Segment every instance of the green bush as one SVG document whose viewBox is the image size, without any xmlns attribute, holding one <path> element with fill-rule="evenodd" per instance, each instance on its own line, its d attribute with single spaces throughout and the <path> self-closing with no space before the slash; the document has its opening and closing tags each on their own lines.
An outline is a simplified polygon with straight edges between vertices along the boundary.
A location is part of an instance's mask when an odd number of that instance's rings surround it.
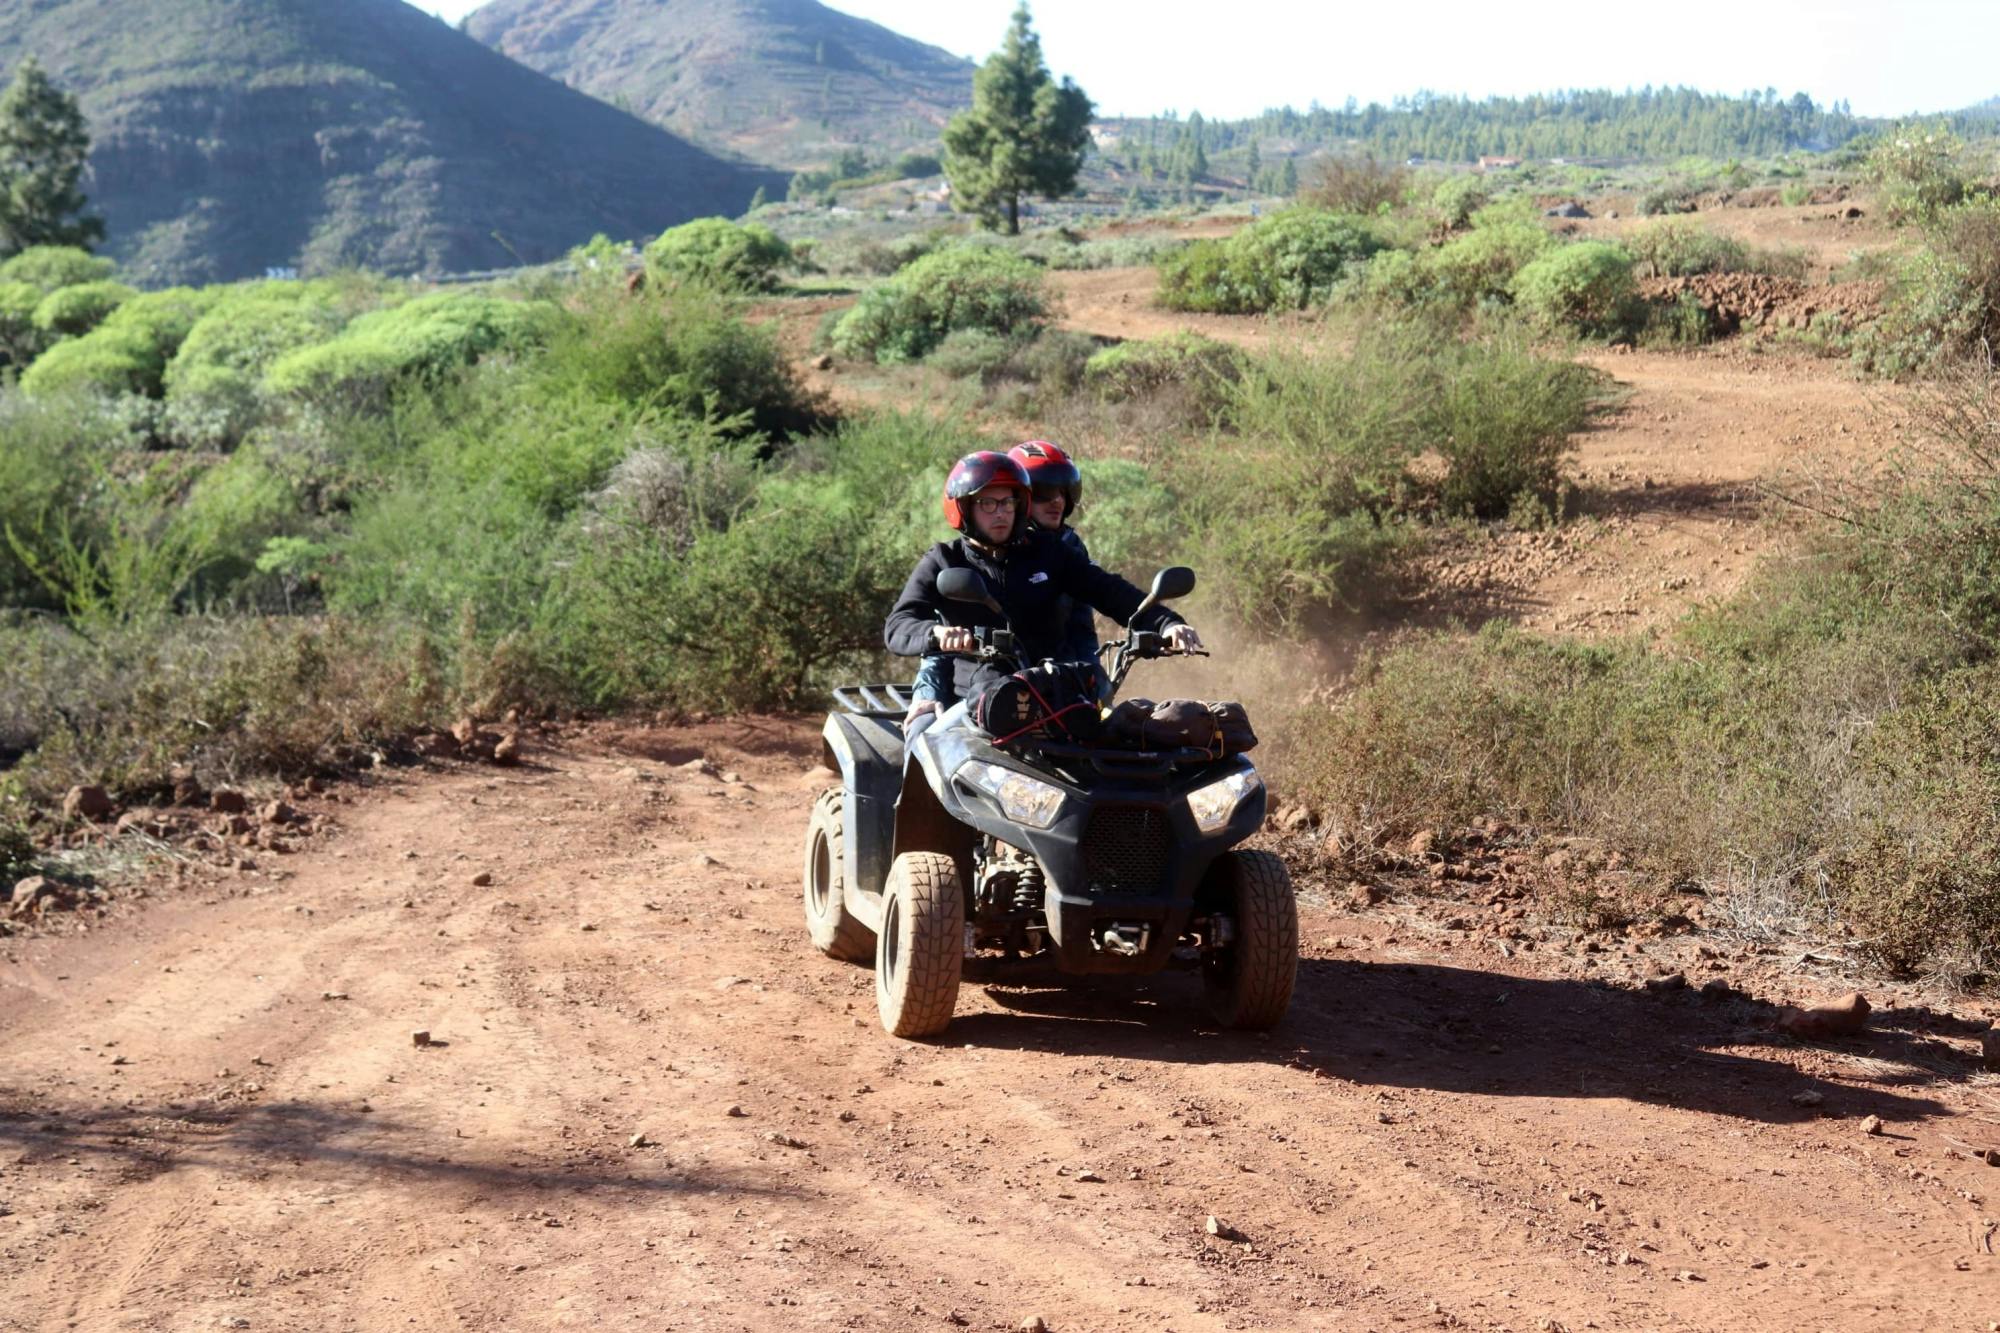
<svg viewBox="0 0 2000 1333">
<path fill-rule="evenodd" d="M 132 394 L 155 398 L 162 396 L 165 368 L 203 312 L 214 303 L 216 288 L 198 292 L 185 287 L 136 296 L 120 305 L 90 332 L 62 341 L 36 360 L 21 380 L 23 391 L 33 395 L 83 391 L 105 394 Z"/>
<path fill-rule="evenodd" d="M 1198 242 L 1161 260 L 1158 302 L 1168 309 L 1222 313 L 1258 313 L 1281 309 L 1302 309 L 1326 299 L 1347 270 L 1385 247 L 1385 242 L 1363 219 L 1304 207 L 1278 212 L 1219 242 Z"/>
<path fill-rule="evenodd" d="M 1218 397 L 1221 385 L 1239 378 L 1248 358 L 1233 345 L 1184 331 L 1156 339 L 1127 341 L 1097 351 L 1084 366 L 1084 383 L 1101 396 L 1114 402 L 1156 394 L 1172 386 L 1186 386 L 1202 399 Z"/>
<path fill-rule="evenodd" d="M 1608 333 L 1628 326 L 1633 316 L 1635 293 L 1631 255 L 1615 244 L 1598 241 L 1581 241 L 1556 247 L 1522 268 L 1515 278 L 1513 289 L 1516 302 L 1522 309 L 1548 326 L 1570 326 L 1586 333 Z"/>
<path fill-rule="evenodd" d="M 867 292 L 833 329 L 833 345 L 844 355 L 888 363 L 920 360 L 954 331 L 975 329 L 1019 338 L 1041 325 L 1051 309 L 1042 275 L 1031 265 L 1010 253 L 988 248 L 952 248 L 926 256 Z"/>
<path fill-rule="evenodd" d="M 32 246 L 0 263 L 0 283 L 19 282 L 35 286 L 44 296 L 63 288 L 108 281 L 116 271 L 116 263 L 106 258 L 96 257 L 79 248 L 60 246 Z"/>
<path fill-rule="evenodd" d="M 96 531 L 90 501 L 96 477 L 110 458 L 133 445 L 124 423 L 101 403 L 88 399 L 30 400 L 20 395 L 0 393 L 0 608 L 53 606 L 54 596 L 35 571 L 53 569 L 63 540 L 91 541 Z"/>
<path fill-rule="evenodd" d="M 1941 125 L 1925 126 L 1905 124 L 1885 134 L 1865 162 L 1865 172 L 1878 185 L 1880 201 L 1890 222 L 1898 224 L 1931 222 L 1941 211 L 1962 203 L 1968 191 L 1964 142 Z"/>
<path fill-rule="evenodd" d="M 808 392 L 780 350 L 771 328 L 752 324 L 695 292 L 668 292 L 634 300 L 618 295 L 598 295 L 573 305 L 552 327 L 546 346 L 529 363 L 529 373 L 550 395 L 573 392 L 601 401 L 707 419 L 732 436 L 750 434 L 782 440 L 821 428 L 830 414 L 826 404 Z"/>
<path fill-rule="evenodd" d="M 1641 195 L 1637 207 L 1640 216 L 1656 216 L 1696 212 L 1700 190 L 1695 184 L 1682 180 L 1670 180 L 1654 186 Z"/>
<path fill-rule="evenodd" d="M 777 271 L 791 260 L 791 253 L 785 242 L 760 224 L 738 224 L 718 216 L 694 221 L 666 230 L 644 250 L 648 271 L 665 278 L 695 280 L 726 291 L 750 292 L 771 290 L 778 285 Z"/>
<path fill-rule="evenodd" d="M 1431 196 L 1431 210 L 1441 227 L 1448 231 L 1458 231 L 1468 227 L 1476 213 L 1492 202 L 1485 180 L 1476 175 L 1461 173 L 1449 176 L 1437 185 Z"/>
<path fill-rule="evenodd" d="M 1154 569 L 1178 558 L 1184 541 L 1180 503 L 1156 470 L 1124 459 L 1085 459 L 1078 461 L 1083 483 L 1083 499 L 1076 516 L 1094 562 L 1142 584 Z"/>
<path fill-rule="evenodd" d="M 0 362 L 20 366 L 32 362 L 46 346 L 47 338 L 34 325 L 34 311 L 44 297 L 39 287 L 25 282 L 0 281 Z"/>
<path fill-rule="evenodd" d="M 1517 273 L 1556 243 L 1524 205 L 1491 205 L 1473 215 L 1473 229 L 1420 256 L 1417 268 L 1417 290 L 1428 298 L 1458 309 L 1469 309 L 1485 301 L 1510 299 Z"/>
<path fill-rule="evenodd" d="M 195 447 L 233 448 L 264 415 L 268 406 L 260 388 L 266 369 L 287 353 L 334 339 L 366 297 L 331 281 L 303 283 L 271 282 L 241 284 L 216 291 L 211 307 L 195 321 L 162 376 L 166 402 L 164 426 L 172 440 Z"/>
<path fill-rule="evenodd" d="M 925 364 L 952 378 L 985 378 L 998 374 L 1009 362 L 1017 349 L 1012 339 L 985 329 L 960 329 L 949 334 L 925 357 Z"/>
<path fill-rule="evenodd" d="M 142 330 L 133 328 L 113 329 L 101 327 L 88 335 L 59 342 L 33 362 L 21 378 L 21 392 L 33 397 L 82 392 L 113 396 L 123 394 L 146 395 L 156 392 L 165 363 L 152 339 Z"/>
<path fill-rule="evenodd" d="M 892 173 L 898 178 L 928 177 L 940 174 L 942 170 L 941 161 L 935 154 L 911 151 L 900 155 L 891 166 Z"/>
<path fill-rule="evenodd" d="M 543 303 L 440 292 L 358 317 L 333 341 L 286 353 L 269 365 L 262 387 L 273 395 L 293 397 L 318 404 L 379 402 L 393 385 L 405 378 L 431 382 L 494 351 L 530 347 L 544 340 L 556 322 L 555 308 Z"/>
<path fill-rule="evenodd" d="M 2000 198 L 1983 196 L 1938 211 L 1924 227 L 1924 241 L 1898 268 L 1884 317 L 1861 334 L 1856 355 L 1877 371 L 1895 374 L 1928 368 L 1945 359 L 1988 355 L 2000 342 Z"/>
<path fill-rule="evenodd" d="M 1695 223 L 1667 219 L 1635 232 L 1622 242 L 1632 257 L 1636 276 L 1661 278 L 1744 271 L 1751 267 L 1748 251 L 1741 243 L 1713 232 Z"/>
<path fill-rule="evenodd" d="M 38 331 L 56 338 L 73 337 L 85 334 L 99 325 L 115 310 L 138 294 L 134 289 L 113 281 L 100 281 L 60 289 L 47 295 L 34 311 L 33 321 Z"/>
</svg>

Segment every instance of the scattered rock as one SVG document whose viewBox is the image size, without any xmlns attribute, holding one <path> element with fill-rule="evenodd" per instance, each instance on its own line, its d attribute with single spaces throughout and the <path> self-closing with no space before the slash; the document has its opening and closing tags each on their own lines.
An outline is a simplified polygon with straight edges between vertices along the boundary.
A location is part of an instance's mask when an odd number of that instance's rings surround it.
<svg viewBox="0 0 2000 1333">
<path fill-rule="evenodd" d="M 209 808 L 216 813 L 230 815 L 238 815 L 246 813 L 249 807 L 248 799 L 244 794 L 236 791 L 223 789 L 212 792 L 209 798 Z"/>
<path fill-rule="evenodd" d="M 1828 1005 L 1806 1010 L 1789 1006 L 1782 1010 L 1776 1022 L 1778 1031 L 1801 1040 L 1811 1040 L 1855 1034 L 1864 1027 L 1871 1008 L 1865 996 L 1858 992 L 1853 992 Z"/>
<path fill-rule="evenodd" d="M 470 882 L 475 887 L 487 887 L 493 883 L 493 874 L 488 871 L 479 871 L 472 876 Z"/>
<path fill-rule="evenodd" d="M 1220 1219 L 1211 1213 L 1206 1219 L 1205 1228 L 1206 1233 L 1224 1241 L 1237 1242 L 1247 1241 L 1248 1237 L 1243 1233 Z"/>
<path fill-rule="evenodd" d="M 350 998 L 348 993 L 343 991 L 332 991 L 323 991 L 320 998 L 324 1001 L 344 1001 Z"/>
<path fill-rule="evenodd" d="M 1311 812 L 1305 805 L 1294 804 L 1287 807 L 1279 814 L 1276 823 L 1281 832 L 1296 833 L 1311 825 Z"/>
<path fill-rule="evenodd" d="M 280 826 L 290 824 L 298 820 L 298 812 L 287 803 L 281 800 L 274 800 L 261 807 L 257 816 L 265 825 Z"/>
<path fill-rule="evenodd" d="M 1821 1106 L 1824 1102 L 1824 1095 L 1816 1090 L 1805 1090 L 1792 1095 L 1790 1100 L 1794 1105 L 1804 1108 L 1815 1108 Z"/>
<path fill-rule="evenodd" d="M 478 736 L 479 728 L 476 720 L 469 716 L 461 718 L 453 724 L 450 734 L 459 745 L 464 746 L 472 744 Z"/>
<path fill-rule="evenodd" d="M 460 743 L 453 734 L 441 732 L 419 734 L 413 741 L 414 748 L 423 756 L 433 758 L 455 758 L 460 752 Z"/>
<path fill-rule="evenodd" d="M 1705 982 L 1699 992 L 1702 999 L 1707 1002 L 1718 1002 L 1732 998 L 1735 993 L 1734 989 L 1728 981 L 1718 977 Z"/>
<path fill-rule="evenodd" d="M 412 1046 L 419 1048 L 425 1048 L 431 1046 L 432 1042 L 431 1033 L 427 1030 L 416 1030 L 411 1033 Z"/>
<path fill-rule="evenodd" d="M 518 734 L 510 733 L 502 737 L 493 749 L 493 762 L 503 766 L 511 766 L 519 763 L 520 749 Z"/>
<path fill-rule="evenodd" d="M 1683 972 L 1674 972 L 1663 976 L 1647 979 L 1643 984 L 1648 991 L 1664 994 L 1684 990 L 1687 986 L 1687 980 Z"/>
<path fill-rule="evenodd" d="M 98 786 L 74 786 L 66 793 L 62 806 L 63 813 L 66 819 L 100 820 L 111 814 L 115 806 L 106 790 Z"/>
<path fill-rule="evenodd" d="M 1424 829 L 1411 836 L 1406 845 L 1406 854 L 1415 859 L 1427 859 L 1435 853 L 1437 839 L 1435 831 Z"/>
<path fill-rule="evenodd" d="M 1088 1183 L 1104 1183 L 1104 1178 L 1094 1170 L 1086 1169 L 1077 1174 L 1076 1178 L 1079 1182 Z"/>
<path fill-rule="evenodd" d="M 794 1137 L 774 1131 L 768 1131 L 763 1136 L 766 1141 L 780 1147 L 803 1150 L 808 1146 L 805 1142 Z"/>
<path fill-rule="evenodd" d="M 1883 1122 L 1879 1116 L 1871 1114 L 1865 1117 L 1860 1123 L 1859 1128 L 1863 1134 L 1873 1136 L 1883 1134 Z"/>
<path fill-rule="evenodd" d="M 2000 1029 L 1990 1029 L 1982 1034 L 1982 1062 L 1988 1070 L 2000 1070 Z"/>
<path fill-rule="evenodd" d="M 10 914 L 18 916 L 26 913 L 36 906 L 43 896 L 53 896 L 54 886 L 43 876 L 30 876 L 17 881 L 13 887 L 9 902 Z"/>
<path fill-rule="evenodd" d="M 654 1142 L 642 1131 L 631 1135 L 628 1140 L 628 1147 L 635 1148 L 642 1148 L 654 1146 Z"/>
<path fill-rule="evenodd" d="M 811 362 L 812 366 L 815 370 L 822 371 L 831 370 L 834 364 L 834 357 L 829 353 L 822 353 Z"/>
<path fill-rule="evenodd" d="M 734 1118 L 744 1118 L 749 1114 L 740 1105 L 732 1104 L 726 1108 L 724 1114 L 729 1117 Z"/>
<path fill-rule="evenodd" d="M 1383 891 L 1374 884 L 1355 882 L 1349 885 L 1347 900 L 1350 906 L 1357 909 L 1366 908 L 1379 904 L 1384 896 Z"/>
<path fill-rule="evenodd" d="M 1050 1326 L 1041 1315 L 1032 1315 L 1023 1319 L 1018 1326 L 1020 1333 L 1050 1333 Z"/>
</svg>

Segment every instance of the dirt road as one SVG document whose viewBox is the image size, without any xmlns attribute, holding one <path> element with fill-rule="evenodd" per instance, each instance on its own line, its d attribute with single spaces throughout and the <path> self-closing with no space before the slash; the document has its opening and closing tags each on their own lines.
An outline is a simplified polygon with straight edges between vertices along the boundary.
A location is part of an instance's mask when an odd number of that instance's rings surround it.
<svg viewBox="0 0 2000 1333">
<path fill-rule="evenodd" d="M 944 1042 L 899 1043 L 877 1029 L 868 974 L 812 952 L 797 907 L 795 850 L 819 773 L 811 724 L 752 722 L 666 733 L 579 732 L 512 770 L 406 771 L 325 809 L 344 827 L 306 850 L 161 897 L 82 933 L 0 943 L 0 1330 L 197 1330 L 1013 1328 L 1038 1315 L 1054 1329 L 1986 1327 L 2000 1312 L 1991 1170 L 1952 1144 L 2000 1144 L 2000 1097 L 1968 1065 L 1968 1026 L 1884 1003 L 1867 1035 L 1813 1048 L 1774 1037 L 1763 1005 L 1636 988 L 1643 972 L 1695 956 L 1691 939 L 1590 941 L 1533 926 L 1490 935 L 1460 918 L 1487 908 L 1399 893 L 1377 908 L 1335 911 L 1309 892 L 1294 1016 L 1269 1038 L 1215 1032 L 1188 978 L 1076 991 L 967 989 Z M 1768 994 L 1799 981 L 1775 958 L 1720 943 L 1702 967 Z M 1211 1213 L 1246 1239 L 1209 1235 Z"/>
</svg>

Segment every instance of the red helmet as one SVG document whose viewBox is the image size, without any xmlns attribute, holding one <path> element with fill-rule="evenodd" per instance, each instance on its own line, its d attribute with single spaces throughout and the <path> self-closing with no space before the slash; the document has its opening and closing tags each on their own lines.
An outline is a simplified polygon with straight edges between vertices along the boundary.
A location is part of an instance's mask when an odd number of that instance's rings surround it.
<svg viewBox="0 0 2000 1333">
<path fill-rule="evenodd" d="M 1058 447 L 1046 441 L 1035 440 L 1021 444 L 1009 451 L 1009 457 L 1018 462 L 1027 474 L 1033 496 L 1040 501 L 1059 493 L 1065 500 L 1065 519 L 1074 514 L 1080 502 L 1081 476 L 1076 464 Z"/>
<path fill-rule="evenodd" d="M 943 493 L 943 514 L 948 525 L 963 534 L 976 535 L 970 524 L 970 507 L 959 503 L 991 486 L 1007 486 L 1017 491 L 1023 513 L 1032 493 L 1028 477 L 1018 461 L 1006 454 L 983 450 L 963 456 L 953 467 L 948 476 Z"/>
</svg>

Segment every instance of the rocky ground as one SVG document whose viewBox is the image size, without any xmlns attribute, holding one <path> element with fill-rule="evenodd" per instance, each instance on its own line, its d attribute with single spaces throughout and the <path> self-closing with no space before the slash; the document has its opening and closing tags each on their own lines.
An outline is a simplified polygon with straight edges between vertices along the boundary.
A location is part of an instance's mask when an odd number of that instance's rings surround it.
<svg viewBox="0 0 2000 1333">
<path fill-rule="evenodd" d="M 1616 860 L 1588 844 L 1532 845 L 1494 823 L 1405 846 L 1362 873 L 1326 857 L 1302 816 L 1280 817 L 1304 899 L 1299 995 L 1287 1023 L 1263 1038 L 1215 1031 L 1189 978 L 1073 988 L 965 987 L 953 1028 L 936 1044 L 893 1041 L 876 1026 L 869 974 L 811 951 L 798 907 L 797 848 L 820 771 L 812 721 L 752 720 L 663 731 L 609 726 L 522 737 L 514 768 L 444 758 L 333 792 L 295 791 L 288 849 L 220 848 L 153 882 L 150 901 L 28 913 L 0 948 L 0 1329 L 950 1329 L 1081 1329 L 1983 1327 L 1994 1318 L 2000 1078 L 1981 1069 L 1987 1008 L 1865 985 L 1871 1012 L 1793 1013 L 1855 989 L 1847 960 L 1784 938 L 1748 936 L 1699 898 L 1658 903 L 1629 923 L 1610 896 L 1567 890 L 1619 884 Z"/>
</svg>

